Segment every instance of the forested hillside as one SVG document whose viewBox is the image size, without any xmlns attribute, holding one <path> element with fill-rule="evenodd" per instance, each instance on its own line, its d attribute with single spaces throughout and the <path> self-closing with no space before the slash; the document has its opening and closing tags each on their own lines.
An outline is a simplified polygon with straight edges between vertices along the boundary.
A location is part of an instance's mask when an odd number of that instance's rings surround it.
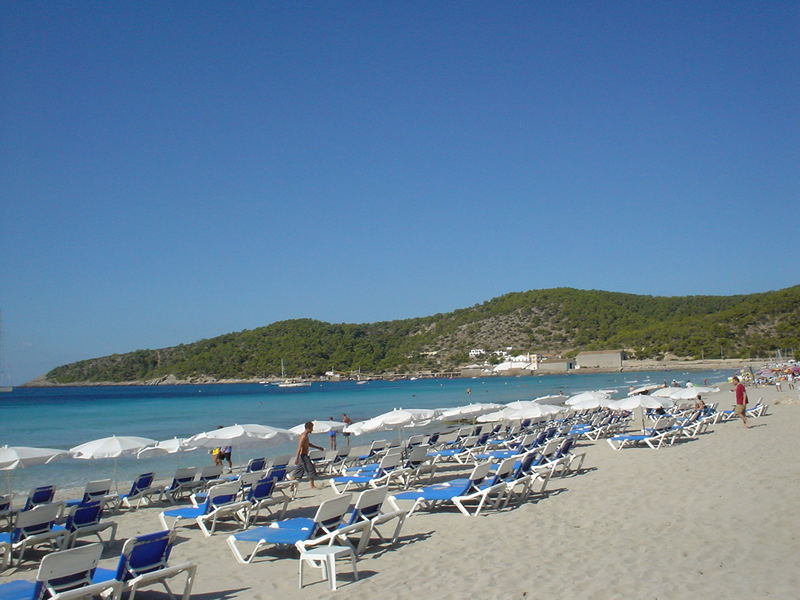
<svg viewBox="0 0 800 600">
<path fill-rule="evenodd" d="M 510 293 L 472 307 L 421 318 L 366 324 L 333 324 L 307 319 L 284 321 L 253 329 L 157 350 L 142 350 L 81 361 L 52 369 L 45 377 L 55 383 L 146 380 L 172 374 L 182 379 L 193 377 L 238 378 L 278 376 L 283 358 L 288 376 L 314 376 L 329 370 L 383 373 L 452 368 L 467 362 L 468 350 L 479 347 L 491 350 L 512 346 L 516 352 L 568 354 L 591 349 L 624 348 L 635 358 L 653 358 L 669 354 L 690 358 L 765 356 L 776 349 L 800 349 L 800 285 L 782 290 L 751 295 L 662 297 L 563 288 Z"/>
</svg>

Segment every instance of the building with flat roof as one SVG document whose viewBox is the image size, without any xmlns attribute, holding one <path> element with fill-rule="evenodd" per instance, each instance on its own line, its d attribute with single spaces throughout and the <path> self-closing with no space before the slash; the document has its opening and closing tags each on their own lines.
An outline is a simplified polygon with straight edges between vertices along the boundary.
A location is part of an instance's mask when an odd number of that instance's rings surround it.
<svg viewBox="0 0 800 600">
<path fill-rule="evenodd" d="M 575 368 L 575 363 L 574 359 L 560 358 L 548 358 L 538 363 L 538 371 L 543 372 L 564 372 Z"/>
<path fill-rule="evenodd" d="M 589 351 L 579 353 L 576 358 L 576 363 L 579 368 L 621 368 L 624 355 L 624 350 L 603 350 L 601 351 Z"/>
</svg>

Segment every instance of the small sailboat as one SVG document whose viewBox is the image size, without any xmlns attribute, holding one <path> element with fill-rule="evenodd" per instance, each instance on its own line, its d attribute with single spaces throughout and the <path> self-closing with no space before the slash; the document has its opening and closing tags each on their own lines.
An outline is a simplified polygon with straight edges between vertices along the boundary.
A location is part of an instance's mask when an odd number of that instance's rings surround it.
<svg viewBox="0 0 800 600">
<path fill-rule="evenodd" d="M 286 378 L 284 361 L 285 360 L 281 359 L 281 376 L 282 380 L 276 384 L 278 387 L 285 388 L 311 387 L 311 381 L 306 381 L 290 378 Z"/>
</svg>

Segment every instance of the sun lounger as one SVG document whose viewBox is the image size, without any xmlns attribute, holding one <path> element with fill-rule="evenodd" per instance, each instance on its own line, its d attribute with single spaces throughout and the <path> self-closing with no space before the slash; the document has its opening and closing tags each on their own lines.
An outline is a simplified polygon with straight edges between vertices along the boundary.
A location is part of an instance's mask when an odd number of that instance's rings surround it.
<svg viewBox="0 0 800 600">
<path fill-rule="evenodd" d="M 160 496 L 160 500 L 167 500 L 174 502 L 181 498 L 190 494 L 196 489 L 195 478 L 198 470 L 194 467 L 185 467 L 177 469 L 171 483 L 162 490 Z"/>
<path fill-rule="evenodd" d="M 403 492 L 389 497 L 388 500 L 395 510 L 402 510 L 396 501 L 401 500 L 414 500 L 413 506 L 408 511 L 408 517 L 421 507 L 431 510 L 445 503 L 453 503 L 465 516 L 470 514 L 454 503 L 454 499 L 467 496 L 477 491 L 488 475 L 491 463 L 487 462 L 475 466 L 467 478 L 458 478 L 442 483 L 424 487 L 416 491 Z"/>
<path fill-rule="evenodd" d="M 233 518 L 243 523 L 247 521 L 245 511 L 251 506 L 249 501 L 237 501 L 237 494 L 240 488 L 235 481 L 213 486 L 209 491 L 206 501 L 199 506 L 167 510 L 160 513 L 159 517 L 164 528 L 172 530 L 179 525 L 181 521 L 194 520 L 200 528 L 204 535 L 208 537 L 213 534 L 218 521 Z M 170 526 L 167 522 L 167 518 L 175 519 Z M 210 530 L 206 527 L 209 521 L 211 525 Z"/>
<path fill-rule="evenodd" d="M 91 502 L 95 500 L 99 500 L 105 504 L 107 503 L 116 505 L 119 501 L 118 494 L 111 494 L 112 480 L 110 479 L 97 480 L 91 481 L 86 484 L 82 498 L 73 499 L 65 501 L 65 506 L 68 508 L 79 504 Z"/>
<path fill-rule="evenodd" d="M 350 474 L 331 478 L 330 482 L 335 493 L 340 494 L 344 493 L 351 487 L 361 488 L 387 486 L 398 480 L 402 484 L 404 472 L 401 466 L 402 457 L 399 452 L 386 454 L 374 468 L 368 465 L 364 469 L 355 471 Z M 337 488 L 337 484 L 342 485 L 341 489 Z"/>
<path fill-rule="evenodd" d="M 477 517 L 488 500 L 494 497 L 494 506 L 497 507 L 507 491 L 507 480 L 512 477 L 516 458 L 512 457 L 503 460 L 498 466 L 494 474 L 489 475 L 481 482 L 473 486 L 473 490 L 455 497 L 451 500 L 464 515 Z M 474 512 L 470 515 L 469 506 L 472 502 L 477 502 Z"/>
<path fill-rule="evenodd" d="M 52 503 L 54 498 L 56 489 L 54 485 L 47 485 L 45 486 L 41 486 L 33 489 L 29 494 L 22 510 L 27 511 L 38 505 Z"/>
<path fill-rule="evenodd" d="M 653 449 L 659 449 L 663 444 L 665 440 L 672 432 L 669 430 L 651 431 L 650 433 L 638 434 L 622 434 L 616 435 L 606 440 L 613 449 L 618 451 L 624 448 L 633 446 L 646 445 Z"/>
<path fill-rule="evenodd" d="M 360 523 L 368 523 L 369 527 L 362 531 L 355 549 L 356 555 L 361 555 L 365 550 L 374 532 L 381 541 L 388 541 L 392 544 L 396 543 L 403 524 L 407 515 L 406 511 L 398 510 L 383 513 L 383 505 L 388 493 L 388 486 L 362 491 L 356 500 L 353 510 L 348 518 L 343 522 L 347 525 L 354 525 Z M 382 535 L 378 527 L 392 521 L 397 521 L 392 535 L 388 538 Z"/>
<path fill-rule="evenodd" d="M 104 530 L 111 529 L 109 541 L 113 541 L 116 535 L 117 523 L 113 521 L 102 521 L 103 511 L 103 502 L 101 498 L 96 500 L 74 505 L 68 509 L 65 525 L 56 525 L 54 529 L 63 528 L 68 533 L 62 546 L 68 548 L 74 546 L 77 539 L 89 535 L 96 535 L 100 542 L 104 541 L 100 535 Z"/>
<path fill-rule="evenodd" d="M 269 526 L 261 526 L 231 535 L 227 538 L 227 542 L 235 558 L 239 563 L 246 564 L 250 563 L 262 547 L 270 545 L 283 546 L 294 546 L 302 552 L 306 548 L 321 544 L 332 544 L 338 539 L 355 532 L 362 532 L 369 527 L 369 523 L 344 524 L 344 520 L 352 499 L 352 494 L 344 494 L 322 502 L 313 518 L 292 518 L 274 522 Z M 249 555 L 243 555 L 237 544 L 256 544 Z"/>
<path fill-rule="evenodd" d="M 181 600 L 189 600 L 196 572 L 196 565 L 190 562 L 169 566 L 168 560 L 175 541 L 175 532 L 161 531 L 155 533 L 142 535 L 128 539 L 123 546 L 117 567 L 113 570 L 98 568 L 93 575 L 94 583 L 120 582 L 123 589 L 129 593 L 128 600 L 135 600 L 136 592 L 142 588 L 156 584 L 162 585 L 173 600 L 174 596 L 167 582 L 185 573 L 186 579 Z"/>
<path fill-rule="evenodd" d="M 138 475 L 132 484 L 129 493 L 120 495 L 120 505 L 131 508 L 138 508 L 144 500 L 148 505 L 152 503 L 152 496 L 161 494 L 163 490 L 153 485 L 155 476 L 153 472 Z M 135 501 L 136 503 L 135 507 L 131 504 Z"/>
<path fill-rule="evenodd" d="M 114 580 L 101 583 L 93 583 L 92 578 L 101 556 L 102 548 L 101 544 L 93 544 L 49 554 L 43 558 L 38 570 L 35 581 L 25 581 L 19 580 L 0 584 L 0 600 L 40 600 L 46 598 L 50 600 L 89 600 L 103 594 L 103 597 L 117 600 L 120 596 L 121 584 Z"/>
<path fill-rule="evenodd" d="M 432 458 L 434 463 L 441 461 L 454 460 L 461 464 L 467 462 L 472 456 L 472 452 L 476 449 L 479 438 L 478 436 L 471 436 L 463 439 L 458 445 L 452 445 L 448 447 L 428 453 L 428 456 Z"/>
<path fill-rule="evenodd" d="M 13 495 L 11 494 L 4 495 L 0 494 L 0 520 L 4 521 L 6 527 L 11 528 L 16 511 L 12 506 Z"/>
<path fill-rule="evenodd" d="M 376 462 L 378 458 L 387 448 L 387 442 L 384 440 L 374 440 L 371 444 L 366 454 L 364 454 L 357 456 L 357 464 L 364 464 L 371 461 Z"/>
<path fill-rule="evenodd" d="M 64 528 L 56 525 L 63 512 L 63 504 L 59 503 L 40 504 L 28 510 L 18 513 L 14 527 L 10 532 L 0 533 L 0 544 L 4 545 L 7 565 L 12 566 L 16 557 L 17 565 L 21 562 L 27 549 L 46 544 L 53 550 L 61 549 L 68 533 Z"/>
<path fill-rule="evenodd" d="M 250 504 L 245 511 L 245 528 L 257 519 L 262 508 L 267 510 L 271 517 L 273 514 L 273 507 L 281 506 L 280 510 L 276 513 L 277 518 L 282 518 L 291 499 L 285 496 L 275 497 L 275 491 L 276 481 L 271 478 L 263 478 L 248 489 L 244 496 L 244 500 Z"/>
</svg>

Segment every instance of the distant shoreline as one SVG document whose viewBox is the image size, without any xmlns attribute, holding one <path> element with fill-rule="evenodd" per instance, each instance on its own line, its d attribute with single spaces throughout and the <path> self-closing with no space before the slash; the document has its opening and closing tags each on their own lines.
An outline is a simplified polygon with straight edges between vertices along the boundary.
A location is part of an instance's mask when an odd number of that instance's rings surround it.
<svg viewBox="0 0 800 600">
<path fill-rule="evenodd" d="M 669 371 L 682 370 L 695 371 L 719 369 L 738 369 L 750 367 L 760 367 L 766 363 L 768 359 L 708 359 L 706 360 L 677 360 L 661 361 L 649 360 L 639 361 L 625 360 L 621 368 L 589 368 L 573 369 L 557 372 L 516 371 L 505 374 L 480 375 L 479 377 L 532 377 L 552 375 L 576 375 L 592 373 L 638 372 L 655 371 Z M 149 380 L 136 380 L 120 382 L 82 382 L 58 383 L 39 378 L 17 387 L 25 388 L 100 387 L 181 385 L 223 385 L 272 383 L 280 380 L 273 378 L 220 379 L 207 376 L 200 376 L 190 379 L 183 380 L 171 375 Z M 334 382 L 353 381 L 348 379 L 336 380 L 319 378 L 307 380 L 314 382 Z M 372 380 L 377 381 L 395 379 L 393 376 L 367 376 Z M 429 373 L 417 373 L 412 376 L 422 379 L 437 378 Z M 473 378 L 474 374 L 462 374 L 453 378 Z"/>
</svg>

